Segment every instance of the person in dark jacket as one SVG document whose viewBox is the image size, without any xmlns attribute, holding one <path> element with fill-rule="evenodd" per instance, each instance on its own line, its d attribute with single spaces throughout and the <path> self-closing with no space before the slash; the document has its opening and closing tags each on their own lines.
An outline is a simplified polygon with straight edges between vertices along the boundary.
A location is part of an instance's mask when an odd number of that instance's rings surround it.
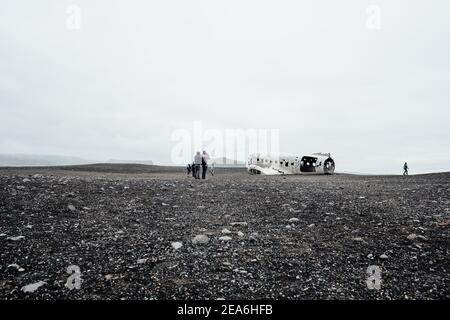
<svg viewBox="0 0 450 320">
<path fill-rule="evenodd" d="M 404 171 L 403 175 L 408 175 L 408 170 L 409 168 L 407 162 L 405 162 L 403 167 Z"/>
<path fill-rule="evenodd" d="M 208 168 L 209 155 L 205 152 L 207 151 L 203 151 L 202 158 L 202 179 L 206 179 L 206 176 Z"/>
<path fill-rule="evenodd" d="M 188 163 L 186 168 L 187 170 L 187 176 L 189 176 L 192 170 L 192 168 L 191 164 Z"/>
</svg>

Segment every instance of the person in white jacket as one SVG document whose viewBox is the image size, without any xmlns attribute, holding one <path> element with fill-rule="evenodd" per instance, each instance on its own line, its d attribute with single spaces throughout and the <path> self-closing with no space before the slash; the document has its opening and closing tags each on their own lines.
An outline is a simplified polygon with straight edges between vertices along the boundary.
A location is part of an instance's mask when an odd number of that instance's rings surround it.
<svg viewBox="0 0 450 320">
<path fill-rule="evenodd" d="M 194 157 L 194 170 L 195 174 L 194 175 L 195 179 L 200 179 L 200 167 L 202 163 L 202 156 L 200 152 L 198 151 L 197 151 Z"/>
</svg>

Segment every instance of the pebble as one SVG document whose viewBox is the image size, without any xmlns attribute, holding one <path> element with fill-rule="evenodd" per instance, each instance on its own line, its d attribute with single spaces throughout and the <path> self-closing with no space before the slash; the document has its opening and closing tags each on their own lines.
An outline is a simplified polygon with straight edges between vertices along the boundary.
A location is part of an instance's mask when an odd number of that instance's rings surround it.
<svg viewBox="0 0 450 320">
<path fill-rule="evenodd" d="M 209 237 L 205 235 L 197 235 L 192 239 L 192 243 L 195 244 L 205 244 L 209 242 Z"/>
<path fill-rule="evenodd" d="M 231 222 L 230 225 L 233 226 L 238 225 L 242 226 L 246 226 L 249 224 L 246 222 Z"/>
<path fill-rule="evenodd" d="M 224 241 L 228 241 L 232 240 L 232 238 L 228 236 L 223 236 L 218 238 L 220 239 L 218 240 Z"/>
<path fill-rule="evenodd" d="M 8 237 L 7 239 L 12 241 L 16 241 L 26 238 L 23 236 L 17 236 L 15 237 Z"/>
<path fill-rule="evenodd" d="M 417 235 L 413 233 L 411 235 L 410 233 L 407 237 L 408 240 L 415 240 L 417 237 Z"/>
<path fill-rule="evenodd" d="M 40 282 L 33 283 L 22 287 L 21 290 L 26 293 L 31 293 L 35 292 L 38 288 L 46 284 L 46 282 L 42 281 L 38 281 Z"/>
<path fill-rule="evenodd" d="M 171 246 L 176 250 L 182 247 L 183 246 L 182 242 L 173 242 L 172 241 Z"/>
</svg>

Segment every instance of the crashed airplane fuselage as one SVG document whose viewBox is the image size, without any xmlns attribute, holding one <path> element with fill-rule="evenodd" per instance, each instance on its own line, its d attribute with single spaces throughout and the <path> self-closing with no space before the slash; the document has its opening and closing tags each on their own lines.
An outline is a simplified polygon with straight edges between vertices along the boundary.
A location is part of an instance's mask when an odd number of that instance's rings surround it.
<svg viewBox="0 0 450 320">
<path fill-rule="evenodd" d="M 335 167 L 335 163 L 330 154 L 320 153 L 312 153 L 314 154 L 306 155 L 278 154 L 277 155 L 271 154 L 250 154 L 247 163 L 247 169 L 249 173 L 254 174 L 276 175 L 279 174 L 326 174 L 330 175 L 334 173 Z"/>
</svg>

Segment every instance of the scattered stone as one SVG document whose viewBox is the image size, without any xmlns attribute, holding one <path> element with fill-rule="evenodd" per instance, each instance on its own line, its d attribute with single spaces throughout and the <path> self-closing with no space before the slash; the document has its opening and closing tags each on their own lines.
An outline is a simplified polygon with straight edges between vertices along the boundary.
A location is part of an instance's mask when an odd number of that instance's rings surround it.
<svg viewBox="0 0 450 320">
<path fill-rule="evenodd" d="M 27 293 L 32 293 L 39 289 L 42 286 L 46 284 L 46 282 L 42 281 L 40 281 L 38 282 L 24 286 L 20 289 L 24 292 Z"/>
<path fill-rule="evenodd" d="M 13 241 L 18 241 L 25 238 L 24 236 L 17 236 L 15 237 L 9 237 L 6 239 Z"/>
<path fill-rule="evenodd" d="M 146 263 L 148 259 L 146 258 L 141 258 L 143 259 L 138 259 L 137 262 L 138 264 L 142 264 Z"/>
<path fill-rule="evenodd" d="M 299 220 L 300 219 L 293 217 L 295 218 L 291 218 L 290 217 L 289 222 L 298 222 Z"/>
<path fill-rule="evenodd" d="M 389 259 L 387 258 L 389 257 L 385 254 L 382 254 L 382 256 L 381 254 L 379 258 L 383 260 Z"/>
<path fill-rule="evenodd" d="M 171 245 L 175 250 L 179 249 L 183 246 L 182 242 L 172 242 Z"/>
<path fill-rule="evenodd" d="M 417 235 L 413 233 L 411 235 L 410 233 L 407 237 L 408 240 L 415 240 L 417 237 Z"/>
<path fill-rule="evenodd" d="M 244 233 L 240 231 L 238 231 L 237 234 L 239 237 L 244 237 Z"/>
<path fill-rule="evenodd" d="M 209 237 L 205 235 L 201 234 L 203 235 L 197 235 L 192 239 L 192 243 L 195 244 L 205 244 L 209 242 Z"/>
<path fill-rule="evenodd" d="M 233 233 L 231 231 L 225 228 L 220 232 L 223 234 L 228 234 Z"/>
<path fill-rule="evenodd" d="M 223 236 L 218 238 L 220 239 L 218 240 L 224 241 L 228 241 L 232 240 L 232 238 L 228 236 Z"/>
<path fill-rule="evenodd" d="M 74 211 L 76 210 L 75 206 L 71 204 L 69 204 L 68 207 L 69 210 L 73 212 Z"/>
<path fill-rule="evenodd" d="M 249 224 L 246 222 L 231 222 L 230 225 L 233 226 L 239 225 L 242 226 L 246 226 Z"/>
</svg>

